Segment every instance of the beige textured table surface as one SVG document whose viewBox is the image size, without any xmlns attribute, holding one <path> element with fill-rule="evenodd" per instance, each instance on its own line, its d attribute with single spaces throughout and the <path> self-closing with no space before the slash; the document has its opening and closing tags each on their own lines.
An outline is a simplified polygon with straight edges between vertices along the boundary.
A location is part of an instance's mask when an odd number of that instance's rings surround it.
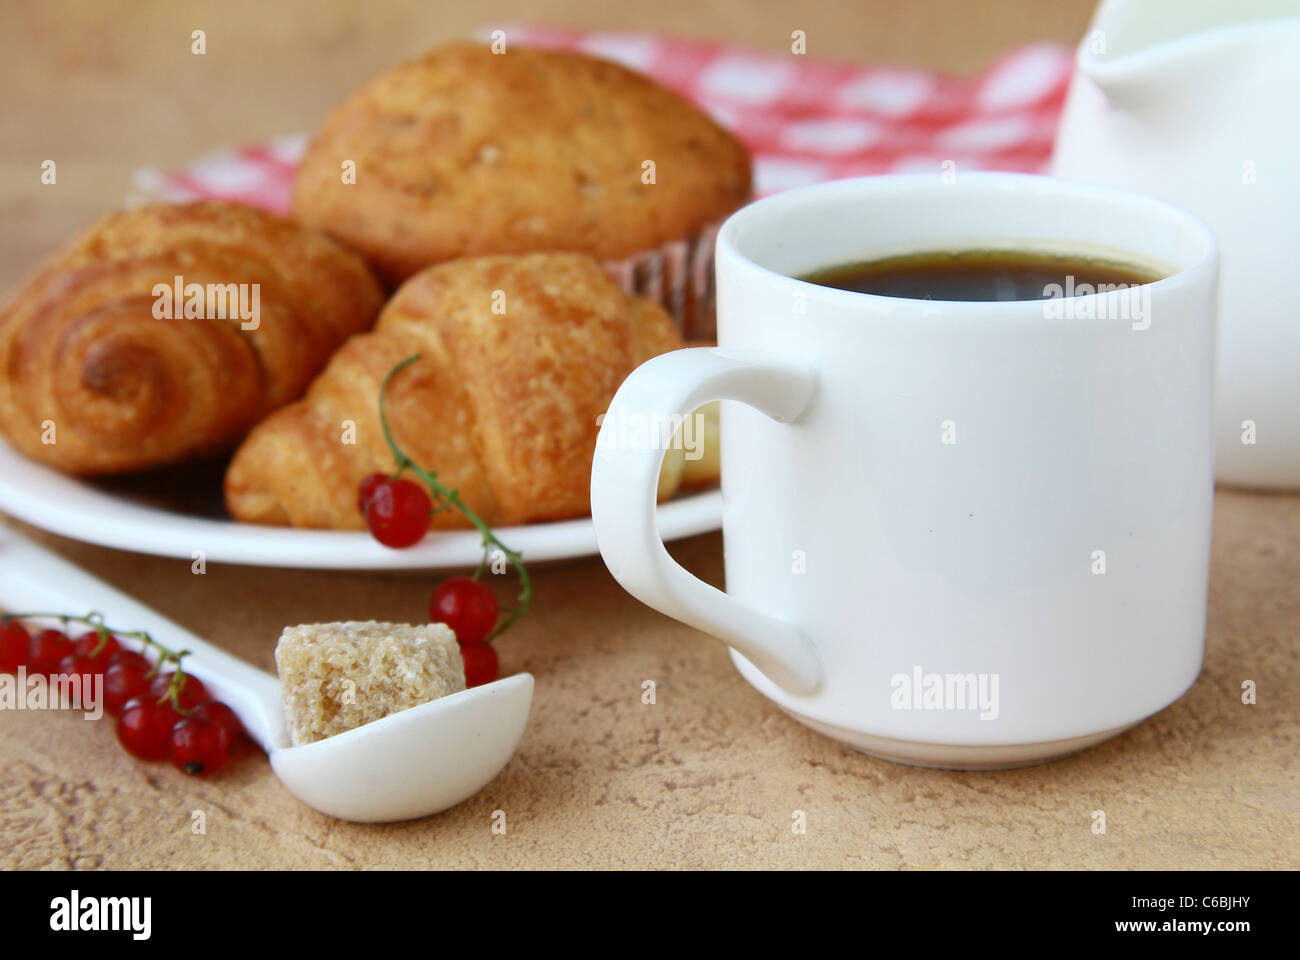
<svg viewBox="0 0 1300 960">
<path fill-rule="evenodd" d="M 536 611 L 500 643 L 503 672 L 530 670 L 538 679 L 532 718 L 517 756 L 498 779 L 465 805 L 424 821 L 378 827 L 343 824 L 307 810 L 279 787 L 261 753 L 245 749 L 218 781 L 196 782 L 163 765 L 139 765 L 116 747 L 111 726 L 57 713 L 0 712 L 0 867 L 1121 867 L 1300 867 L 1297 743 L 1300 732 L 1300 497 L 1221 491 L 1217 497 L 1207 658 L 1200 681 L 1180 702 L 1116 740 L 1056 764 L 1004 773 L 955 773 L 901 767 L 856 754 L 797 725 L 740 680 L 721 646 L 648 610 L 623 593 L 596 559 L 538 567 Z M 307 129 L 345 92 L 388 63 L 474 26 L 525 17 L 573 25 L 654 29 L 776 48 L 797 28 L 808 31 L 811 54 L 973 71 L 1005 46 L 1042 37 L 1068 42 L 1084 30 L 1090 3 L 994 2 L 826 3 L 667 0 L 648 6 L 564 2 L 461 5 L 328 3 L 48 3 L 6 7 L 0 27 L 0 286 L 9 287 L 40 255 L 128 192 L 130 170 L 145 163 L 165 167 L 229 142 Z M 274 640 L 285 623 L 335 619 L 421 619 L 432 580 L 426 576 L 299 572 L 209 565 L 206 576 L 192 576 L 189 564 L 90 547 L 23 528 L 61 553 L 247 660 L 271 669 Z M 721 582 L 721 538 L 709 534 L 674 546 L 677 557 L 708 580 Z M 190 30 L 206 28 L 212 52 L 200 68 L 185 54 Z M 60 160 L 57 193 L 40 188 L 36 171 L 46 156 Z M 1240 704 L 1241 681 L 1257 682 L 1258 705 Z M 207 813 L 206 836 L 189 830 L 194 810 Z M 1092 811 L 1106 811 L 1107 834 L 1092 834 Z M 640 702 L 644 680 L 657 683 L 657 704 Z M 807 834 L 790 831 L 795 809 L 807 812 Z M 506 834 L 490 831 L 495 810 L 506 812 Z"/>
</svg>

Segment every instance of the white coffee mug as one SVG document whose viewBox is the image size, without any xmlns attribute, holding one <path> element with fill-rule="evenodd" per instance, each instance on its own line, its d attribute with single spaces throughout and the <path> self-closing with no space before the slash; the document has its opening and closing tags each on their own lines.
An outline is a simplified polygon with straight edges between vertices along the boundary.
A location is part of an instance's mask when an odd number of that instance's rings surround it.
<svg viewBox="0 0 1300 960">
<path fill-rule="evenodd" d="M 773 195 L 735 213 L 717 239 L 718 347 L 681 350 L 651 359 L 623 382 L 602 424 L 592 474 L 592 513 L 601 554 L 617 581 L 644 603 L 727 642 L 741 675 L 798 721 L 858 749 L 900 762 L 973 769 L 1023 765 L 1070 753 L 1113 736 L 1175 701 L 1197 677 L 1203 657 L 1213 488 L 1212 406 L 1218 254 L 1206 225 L 1173 206 L 1138 194 L 1021 174 L 961 174 L 949 182 L 938 176 L 884 176 L 826 183 Z M 1096 256 L 1150 270 L 1164 279 L 1128 289 L 1013 302 L 909 300 L 849 292 L 794 279 L 814 270 L 903 254 L 996 248 Z M 726 594 L 692 576 L 671 559 L 656 531 L 655 493 L 665 443 L 684 414 L 720 399 Z"/>
</svg>

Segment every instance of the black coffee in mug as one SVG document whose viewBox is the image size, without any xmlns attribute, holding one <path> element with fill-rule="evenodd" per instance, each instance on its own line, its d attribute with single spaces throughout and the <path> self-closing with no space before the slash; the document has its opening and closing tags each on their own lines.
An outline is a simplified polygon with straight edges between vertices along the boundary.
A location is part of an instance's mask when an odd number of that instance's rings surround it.
<svg viewBox="0 0 1300 960">
<path fill-rule="evenodd" d="M 1105 291 L 1159 280 L 1162 276 L 1141 267 L 1086 256 L 1009 250 L 967 250 L 951 252 L 928 252 L 839 265 L 815 271 L 798 278 L 819 285 L 875 295 L 918 300 L 965 301 L 1023 301 Z"/>
</svg>

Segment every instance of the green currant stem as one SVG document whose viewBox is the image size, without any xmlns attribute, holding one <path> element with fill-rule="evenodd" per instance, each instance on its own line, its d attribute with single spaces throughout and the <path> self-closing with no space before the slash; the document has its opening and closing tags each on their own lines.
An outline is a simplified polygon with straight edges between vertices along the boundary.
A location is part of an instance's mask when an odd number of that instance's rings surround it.
<svg viewBox="0 0 1300 960">
<path fill-rule="evenodd" d="M 398 373 L 421 358 L 417 354 L 407 358 L 391 370 L 384 379 L 379 395 L 379 416 L 383 435 L 398 465 L 394 477 L 408 469 L 430 488 L 439 502 L 433 511 L 435 514 L 453 505 L 481 533 L 484 554 L 473 577 L 476 581 L 487 567 L 490 547 L 495 545 L 516 568 L 520 582 L 519 605 L 502 624 L 487 637 L 485 642 L 489 642 L 509 629 L 530 607 L 532 594 L 530 578 L 519 554 L 508 547 L 495 536 L 488 525 L 473 511 L 461 501 L 457 490 L 448 488 L 439 481 L 435 473 L 425 470 L 413 462 L 397 444 L 392 435 L 386 414 L 386 393 L 391 382 Z"/>
<path fill-rule="evenodd" d="M 145 650 L 152 648 L 158 652 L 158 660 L 145 677 L 155 677 L 166 662 L 173 662 L 176 666 L 166 694 L 159 699 L 159 703 L 170 699 L 175 710 L 182 715 L 189 714 L 188 710 L 182 709 L 179 703 L 179 695 L 185 686 L 187 677 L 182 667 L 182 658 L 191 652 L 187 650 L 173 651 L 153 639 L 146 631 L 124 631 L 113 629 L 107 626 L 101 613 L 92 611 L 84 616 L 76 616 L 59 613 L 11 613 L 0 615 L 0 622 L 7 623 L 13 620 L 59 619 L 63 624 L 65 633 L 69 622 L 82 623 L 92 628 L 98 633 L 100 640 L 91 656 L 97 656 L 105 648 L 109 634 L 139 641 Z"/>
</svg>

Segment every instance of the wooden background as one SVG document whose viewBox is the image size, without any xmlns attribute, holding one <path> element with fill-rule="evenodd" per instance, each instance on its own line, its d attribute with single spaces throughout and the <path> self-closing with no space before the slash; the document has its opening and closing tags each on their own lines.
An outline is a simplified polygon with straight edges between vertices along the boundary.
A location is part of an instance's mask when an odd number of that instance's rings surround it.
<svg viewBox="0 0 1300 960">
<path fill-rule="evenodd" d="M 1196 687 L 1176 705 L 1115 741 L 1054 765 L 1004 773 L 968 774 L 904 768 L 853 753 L 796 725 L 744 684 L 719 645 L 644 608 L 620 591 L 597 559 L 550 565 L 536 571 L 536 611 L 500 645 L 504 672 L 530 670 L 538 679 L 532 719 L 516 759 L 483 793 L 450 812 L 414 823 L 375 827 L 338 823 L 304 808 L 279 787 L 261 754 L 246 749 L 219 780 L 195 782 L 164 765 L 140 765 L 116 748 L 111 726 L 60 714 L 0 713 L 0 864 L 11 867 L 527 867 L 652 866 L 730 867 L 1296 867 L 1297 624 L 1300 620 L 1300 497 L 1219 492 L 1206 669 Z M 475 28 L 522 20 L 595 28 L 649 29 L 783 50 L 793 28 L 807 31 L 810 56 L 974 72 L 1011 45 L 1041 39 L 1072 43 L 1082 34 L 1093 5 L 1085 0 L 927 0 L 811 3 L 780 0 L 656 0 L 652 3 L 524 2 L 93 2 L 6 4 L 0 29 L 0 288 L 9 288 L 41 256 L 129 193 L 131 170 L 144 165 L 168 168 L 227 144 L 311 129 L 337 100 L 374 73 L 412 53 Z M 333 619 L 422 619 L 432 577 L 264 570 L 210 565 L 206 576 L 194 577 L 185 563 L 89 547 L 22 529 L 238 655 L 271 669 L 274 642 L 284 624 Z M 721 580 L 721 538 L 711 534 L 673 547 L 681 561 L 715 583 Z M 58 187 L 39 184 L 40 162 L 58 161 Z M 1258 706 L 1239 704 L 1242 679 L 1259 683 Z M 190 32 L 207 31 L 208 55 L 189 55 Z M 639 702 L 644 679 L 658 682 L 658 704 Z M 491 835 L 491 813 L 506 811 L 508 834 Z M 207 813 L 207 835 L 190 833 L 192 811 Z M 795 809 L 808 813 L 807 835 L 789 829 Z M 1092 813 L 1106 811 L 1108 834 L 1092 834 Z"/>
</svg>

